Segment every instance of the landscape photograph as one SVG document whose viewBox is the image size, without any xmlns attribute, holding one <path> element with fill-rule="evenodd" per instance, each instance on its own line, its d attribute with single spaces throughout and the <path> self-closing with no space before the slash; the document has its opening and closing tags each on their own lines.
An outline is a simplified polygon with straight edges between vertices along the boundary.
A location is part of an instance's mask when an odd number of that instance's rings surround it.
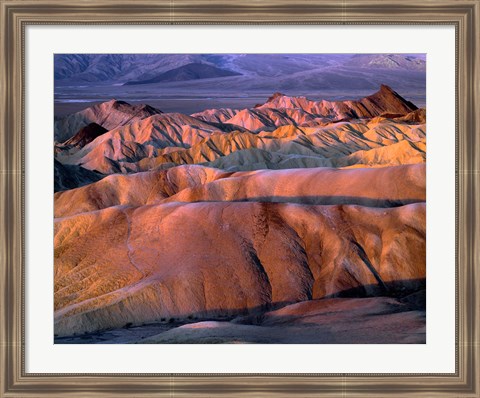
<svg viewBox="0 0 480 398">
<path fill-rule="evenodd" d="M 54 195 L 54 344 L 426 344 L 426 54 L 186 54 L 55 54 L 54 59 L 54 116 L 53 147 Z"/>
</svg>

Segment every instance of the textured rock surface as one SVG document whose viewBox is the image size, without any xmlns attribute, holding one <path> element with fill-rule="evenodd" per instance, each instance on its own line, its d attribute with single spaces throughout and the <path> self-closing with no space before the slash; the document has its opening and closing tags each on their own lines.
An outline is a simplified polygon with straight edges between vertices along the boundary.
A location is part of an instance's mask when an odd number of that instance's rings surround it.
<svg viewBox="0 0 480 398">
<path fill-rule="evenodd" d="M 85 110 L 57 121 L 55 126 L 66 135 L 73 127 L 83 126 L 85 120 L 94 121 L 111 131 L 96 136 L 80 130 L 75 137 L 56 147 L 56 159 L 64 164 L 75 165 L 104 174 L 136 172 L 185 164 L 202 164 L 230 171 L 314 167 L 343 167 L 388 166 L 403 164 L 420 163 L 425 162 L 425 114 L 388 87 L 383 85 L 377 93 L 357 101 L 330 102 L 326 101 L 311 101 L 303 97 L 289 97 L 279 94 L 274 95 L 264 104 L 252 109 L 235 110 L 227 109 L 212 109 L 189 116 L 178 113 L 158 114 L 158 110 L 111 101 Z"/>
<path fill-rule="evenodd" d="M 57 142 L 63 142 L 67 140 L 77 133 L 82 128 L 94 122 L 108 130 L 163 112 L 159 110 L 144 104 L 140 105 L 131 105 L 123 101 L 111 100 L 86 109 L 59 119 L 55 121 L 54 130 L 54 137 Z"/>
<path fill-rule="evenodd" d="M 383 119 L 373 119 L 367 122 L 344 122 L 312 127 L 281 126 L 272 131 L 255 134 L 245 131 L 222 132 L 228 126 L 209 124 L 181 114 L 166 114 L 149 118 L 114 130 L 104 134 L 76 152 L 58 149 L 57 159 L 66 164 L 81 165 L 86 168 L 108 174 L 119 172 L 134 172 L 185 164 L 203 164 L 232 171 L 268 168 L 275 169 L 306 167 L 342 167 L 360 165 L 372 165 L 383 166 L 425 162 L 425 125 L 412 124 Z"/>
<path fill-rule="evenodd" d="M 369 118 L 379 116 L 384 113 L 392 113 L 405 114 L 413 111 L 418 108 L 410 102 L 405 100 L 401 96 L 386 85 L 382 85 L 379 91 L 358 101 L 311 101 L 303 97 L 290 97 L 278 93 L 270 98 L 266 103 L 257 108 L 274 108 L 278 109 L 287 108 L 301 109 L 311 114 L 335 119 L 358 118 Z"/>
<path fill-rule="evenodd" d="M 257 309 L 275 303 L 293 302 L 335 295 L 357 288 L 368 294 L 381 294 L 393 289 L 416 289 L 425 275 L 425 204 L 413 204 L 391 209 L 379 209 L 355 206 L 320 206 L 268 203 L 202 203 L 187 204 L 172 203 L 129 208 L 120 206 L 58 219 L 55 224 L 55 330 L 60 336 L 169 317 L 183 317 L 202 314 L 229 314 Z"/>
<path fill-rule="evenodd" d="M 55 217 L 62 217 L 119 205 L 134 207 L 165 202 L 237 201 L 284 202 L 319 205 L 352 204 L 377 207 L 389 207 L 425 201 L 426 197 L 425 172 L 425 164 L 381 168 L 357 169 L 347 170 L 323 168 L 276 170 L 263 170 L 248 172 L 226 173 L 221 170 L 199 166 L 180 166 L 166 170 L 154 171 L 124 175 L 118 174 L 109 176 L 98 182 L 87 186 L 55 194 Z"/>
<path fill-rule="evenodd" d="M 120 101 L 109 101 L 57 121 L 56 137 L 65 137 L 55 150 L 55 197 L 55 273 L 54 277 L 55 333 L 63 342 L 75 342 L 74 334 L 91 333 L 93 340 L 103 341 L 102 333 L 123 336 L 129 342 L 178 343 L 200 342 L 313 343 L 421 343 L 425 342 L 425 303 L 417 297 L 425 288 L 426 267 L 425 248 L 426 152 L 425 111 L 415 106 L 385 85 L 376 93 L 357 101 L 311 101 L 303 97 L 289 97 L 276 92 L 265 104 L 246 110 L 212 109 L 189 116 L 179 113 L 165 113 L 147 106 L 133 106 Z M 144 325 L 151 325 L 141 331 L 125 334 L 110 329 Z M 397 59 L 363 57 L 361 62 L 392 63 Z"/>
</svg>

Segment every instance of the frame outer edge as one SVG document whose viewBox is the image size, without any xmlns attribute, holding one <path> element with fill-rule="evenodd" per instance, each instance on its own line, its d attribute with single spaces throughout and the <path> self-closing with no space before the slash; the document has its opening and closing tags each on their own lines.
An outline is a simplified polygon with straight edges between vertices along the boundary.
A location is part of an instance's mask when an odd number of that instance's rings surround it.
<svg viewBox="0 0 480 398">
<path fill-rule="evenodd" d="M 465 392 L 476 397 L 480 396 L 479 379 L 479 320 L 478 311 L 480 307 L 478 290 L 480 283 L 478 270 L 480 266 L 478 242 L 479 232 L 478 214 L 479 180 L 480 175 L 478 126 L 479 120 L 479 59 L 480 55 L 479 40 L 480 19 L 479 12 L 479 2 L 475 1 L 472 5 L 461 24 L 464 40 L 460 42 L 460 52 L 465 55 L 459 58 L 458 83 L 458 122 L 459 141 L 457 157 L 458 164 L 457 177 L 457 200 L 458 212 L 457 216 L 458 248 L 458 284 L 465 289 L 458 291 L 459 321 L 457 328 L 460 360 L 458 372 L 463 379 Z"/>
<path fill-rule="evenodd" d="M 472 11 L 472 49 L 471 54 L 472 58 L 471 87 L 471 130 L 473 152 L 472 167 L 477 172 L 472 174 L 472 206 L 471 219 L 472 227 L 470 247 L 472 248 L 472 252 L 473 262 L 471 271 L 473 292 L 471 297 L 472 301 L 471 305 L 472 309 L 472 323 L 471 327 L 472 333 L 472 351 L 473 359 L 472 363 L 473 385 L 473 391 L 480 397 L 480 292 L 480 225 L 479 221 L 480 175 L 480 93 L 480 2 L 476 1 L 473 6 Z"/>
<path fill-rule="evenodd" d="M 16 168 L 14 163 L 15 147 L 13 142 L 15 139 L 11 133 L 14 129 L 12 123 L 12 111 L 13 105 L 11 101 L 15 91 L 10 78 L 14 67 L 9 61 L 7 54 L 9 54 L 14 41 L 10 31 L 11 13 L 3 1 L 1 5 L 2 28 L 2 42 L 1 46 L 2 54 L 1 82 L 2 90 L 1 109 L 2 115 L 1 122 L 2 133 L 1 162 L 1 190 L 2 204 L 0 218 L 2 222 L 2 231 L 1 240 L 2 252 L 1 256 L 2 300 L 0 310 L 2 319 L 1 332 L 1 338 L 2 350 L 1 354 L 2 366 L 1 394 L 9 390 L 18 371 L 15 367 L 16 360 L 12 357 L 17 351 L 18 338 L 11 335 L 14 318 L 13 313 L 17 308 L 13 291 L 15 280 L 11 277 L 15 262 L 15 258 L 21 252 L 21 248 L 15 246 L 15 234 L 21 237 L 21 229 L 15 228 L 14 206 L 18 195 L 20 191 L 15 189 L 18 181 L 15 175 Z"/>
<path fill-rule="evenodd" d="M 0 219 L 4 227 L 0 235 L 0 287 L 2 291 L 0 337 L 1 348 L 0 397 L 40 396 L 51 397 L 82 396 L 118 396 L 119 392 L 136 391 L 136 396 L 170 396 L 175 392 L 182 391 L 192 396 L 206 396 L 210 390 L 230 392 L 229 396 L 264 396 L 270 392 L 275 397 L 304 388 L 305 396 L 317 396 L 322 389 L 326 396 L 376 396 L 384 396 L 388 383 L 388 378 L 377 377 L 367 378 L 354 376 L 350 379 L 353 383 L 347 388 L 346 377 L 326 377 L 323 384 L 312 383 L 308 377 L 284 377 L 276 380 L 270 377 L 241 376 L 227 377 L 222 383 L 212 377 L 168 376 L 162 380 L 130 375 L 118 378 L 111 377 L 73 376 L 60 377 L 54 384 L 49 380 L 41 380 L 40 375 L 26 376 L 22 371 L 22 318 L 19 304 L 22 299 L 19 283 L 24 265 L 22 255 L 24 244 L 22 235 L 23 227 L 23 143 L 22 134 L 12 134 L 23 130 L 21 113 L 23 101 L 21 18 L 10 9 L 9 4 L 18 10 L 21 3 L 27 11 L 32 10 L 28 20 L 43 19 L 48 21 L 48 13 L 34 14 L 39 1 L 0 1 L 1 8 L 0 81 L 0 136 L 2 146 L 0 150 L 0 195 L 5 198 L 0 209 Z M 458 326 L 460 358 L 459 379 L 438 380 L 439 385 L 434 389 L 435 378 L 424 377 L 430 389 L 422 388 L 420 377 L 414 390 L 415 378 L 408 377 L 409 388 L 399 390 L 394 396 L 411 397 L 413 392 L 421 395 L 477 397 L 479 393 L 479 293 L 479 228 L 477 216 L 480 172 L 478 127 L 479 123 L 479 39 L 480 21 L 478 0 L 464 1 L 425 1 L 427 5 L 447 4 L 456 9 L 469 10 L 463 17 L 460 26 L 464 40 L 459 42 L 466 59 L 459 66 L 458 88 L 459 114 L 459 145 L 457 182 L 463 197 L 458 203 L 459 241 L 459 258 L 467 269 L 462 280 L 465 291 L 458 296 L 463 303 L 460 317 L 467 320 Z M 92 6 L 79 19 L 98 20 L 101 13 L 107 14 L 107 20 L 116 18 Z M 378 1 L 361 0 L 354 4 L 369 5 L 374 9 L 383 7 Z M 364 19 L 369 13 L 364 11 L 362 15 L 354 13 L 344 17 L 349 21 Z M 67 11 L 55 13 L 54 20 L 60 20 L 75 11 L 67 7 Z M 251 383 L 258 387 L 262 381 L 261 391 L 253 391 Z M 114 12 L 110 2 L 98 1 L 103 6 L 110 4 L 110 13 Z M 338 13 L 332 12 L 331 20 L 339 20 Z M 321 17 L 304 18 L 321 23 Z M 403 4 L 413 5 L 419 2 L 407 1 Z M 446 22 L 451 19 L 444 10 Z M 250 13 L 245 19 L 255 20 Z M 81 9 L 81 3 L 71 3 Z M 58 5 L 59 1 L 45 0 Z M 195 14 L 190 20 L 199 20 Z M 148 16 L 148 20 L 160 19 Z M 119 7 L 128 3 L 121 1 Z M 141 386 L 140 382 L 151 384 Z M 354 10 L 362 10 L 361 5 Z M 394 22 L 394 18 L 385 18 Z M 396 383 L 402 383 L 401 377 Z"/>
<path fill-rule="evenodd" d="M 6 35 L 5 18 L 5 5 L 0 1 L 0 103 L 0 198 L 2 198 L 0 204 L 0 225 L 2 226 L 0 232 L 0 292 L 1 296 L 0 303 L 0 394 L 2 397 L 7 389 L 6 383 L 7 377 L 6 369 L 8 365 L 7 354 L 7 322 L 6 315 L 7 299 L 8 295 L 7 290 L 7 278 L 6 274 L 7 266 L 7 253 L 8 249 L 7 236 L 8 227 L 5 218 L 7 207 L 7 184 L 8 184 L 6 172 L 7 168 L 7 159 L 6 161 L 7 145 L 6 122 L 5 116 L 7 112 L 6 107 L 7 98 L 6 83 L 6 46 L 7 40 Z"/>
<path fill-rule="evenodd" d="M 22 118 L 22 111 L 23 85 L 21 76 L 22 64 L 21 56 L 22 41 L 18 39 L 21 35 L 21 28 L 18 17 L 10 7 L 1 7 L 5 13 L 4 18 L 5 58 L 5 77 L 4 86 L 6 91 L 5 96 L 4 132 L 5 136 L 4 155 L 6 166 L 2 173 L 5 178 L 5 198 L 4 217 L 6 249 L 5 289 L 6 295 L 6 305 L 4 311 L 4 317 L 7 327 L 5 335 L 6 357 L 4 387 L 9 389 L 18 383 L 21 374 L 22 308 L 17 304 L 22 303 L 22 272 L 24 268 L 23 254 L 24 250 L 23 233 L 24 228 L 23 221 L 24 196 L 23 183 L 23 134 L 14 134 L 23 131 Z"/>
</svg>

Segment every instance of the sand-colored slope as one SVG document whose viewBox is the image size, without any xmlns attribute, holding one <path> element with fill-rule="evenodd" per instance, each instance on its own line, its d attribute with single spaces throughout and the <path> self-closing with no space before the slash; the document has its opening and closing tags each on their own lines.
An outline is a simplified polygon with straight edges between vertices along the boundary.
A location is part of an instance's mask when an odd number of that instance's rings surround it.
<svg viewBox="0 0 480 398">
<path fill-rule="evenodd" d="M 292 154 L 289 155 L 278 152 L 272 152 L 265 150 L 254 148 L 233 152 L 229 155 L 219 157 L 213 161 L 203 163 L 205 166 L 219 168 L 229 172 L 246 171 L 269 169 L 273 170 L 299 168 L 329 167 L 333 167 L 334 163 L 330 159 L 319 156 Z"/>
<path fill-rule="evenodd" d="M 406 164 L 424 163 L 426 159 L 426 147 L 424 142 L 418 142 L 416 143 L 404 140 L 394 144 L 364 151 L 358 151 L 348 156 L 336 160 L 335 165 L 338 167 L 366 167 L 370 166 L 374 167 L 385 166 L 392 166 Z"/>
<path fill-rule="evenodd" d="M 398 123 L 392 123 L 389 119 L 378 123 L 370 122 L 368 124 L 368 131 L 362 134 L 364 138 L 382 145 L 382 146 L 386 146 L 394 144 L 404 140 L 414 142 L 425 142 L 426 138 L 425 125 L 409 125 Z"/>
<path fill-rule="evenodd" d="M 191 116 L 204 121 L 208 122 L 212 122 L 225 123 L 229 119 L 233 117 L 238 111 L 233 109 L 227 108 L 221 108 L 217 109 L 210 109 L 200 112 L 192 114 Z"/>
<path fill-rule="evenodd" d="M 146 104 L 132 105 L 123 101 L 118 101 L 113 99 L 107 102 L 101 103 L 85 109 L 79 112 L 66 116 L 55 121 L 54 130 L 54 137 L 57 142 L 63 142 L 67 140 L 77 133 L 82 128 L 92 123 L 98 124 L 108 130 L 134 122 L 163 112 Z"/>
<path fill-rule="evenodd" d="M 271 132 L 262 132 L 258 134 L 247 132 L 237 131 L 226 133 L 214 132 L 186 149 L 177 147 L 175 150 L 163 151 L 154 157 L 145 157 L 136 163 L 128 162 L 119 162 L 117 167 L 130 171 L 142 171 L 182 164 L 204 164 L 233 171 L 242 170 L 254 170 L 264 168 L 278 169 L 300 167 L 322 167 L 326 166 L 341 167 L 345 164 L 350 165 L 355 158 L 359 164 L 371 165 L 373 161 L 364 161 L 361 155 L 344 160 L 342 158 L 360 151 L 365 151 L 395 144 L 404 141 L 424 143 L 426 138 L 423 126 L 396 123 L 390 121 L 370 123 L 353 123 L 347 122 L 337 123 L 322 127 L 296 127 L 292 125 L 280 127 Z M 405 157 L 400 151 L 383 151 L 381 166 L 424 162 L 414 151 L 424 152 L 413 145 Z M 243 151 L 242 154 L 234 154 L 238 151 Z M 80 162 L 85 162 L 85 157 Z M 89 167 L 88 162 L 85 167 Z"/>
<path fill-rule="evenodd" d="M 187 164 L 195 164 L 208 162 L 227 155 L 238 150 L 250 148 L 255 148 L 263 145 L 260 138 L 251 133 L 247 132 L 234 131 L 229 133 L 216 132 L 187 149 L 182 150 L 181 148 L 176 151 L 165 153 L 153 158 L 145 158 L 138 162 L 134 170 L 150 170 L 164 164 L 172 164 L 176 165 Z"/>
<path fill-rule="evenodd" d="M 395 167 L 342 170 L 327 168 L 272 170 L 262 170 L 251 172 L 239 172 L 223 178 L 204 184 L 185 189 L 165 200 L 171 202 L 177 201 L 184 202 L 211 201 L 264 201 L 289 202 L 313 204 L 358 204 L 377 207 L 390 207 L 415 202 L 425 201 L 425 165 L 420 164 Z"/>
<path fill-rule="evenodd" d="M 425 201 L 425 164 L 392 167 L 344 170 L 325 168 L 291 169 L 287 170 L 263 170 L 250 172 L 225 173 L 220 170 L 198 166 L 180 166 L 166 170 L 146 172 L 129 175 L 113 175 L 90 185 L 55 194 L 55 217 L 62 217 L 119 205 L 135 207 L 163 202 L 241 201 L 287 202 L 313 204 L 358 204 L 368 206 L 387 207 Z"/>
<path fill-rule="evenodd" d="M 195 166 L 182 166 L 166 170 L 138 173 L 129 175 L 117 174 L 106 177 L 97 183 L 55 194 L 55 204 L 54 211 L 55 217 L 63 217 L 75 214 L 94 211 L 118 205 L 134 207 L 157 203 L 185 189 L 210 182 L 226 174 L 220 170 L 193 165 Z"/>
<path fill-rule="evenodd" d="M 280 126 L 289 125 L 301 125 L 313 122 L 318 119 L 317 117 L 308 113 L 301 109 L 293 109 L 287 108 L 283 109 L 267 108 L 256 108 L 254 109 L 244 109 L 235 113 L 231 118 L 226 120 L 227 123 L 243 127 L 253 132 L 266 131 L 264 130 L 270 131 Z"/>
<path fill-rule="evenodd" d="M 100 136 L 76 152 L 61 152 L 57 154 L 57 159 L 63 163 L 81 165 L 85 168 L 98 171 L 106 174 L 110 174 L 122 169 L 120 162 L 127 162 L 134 163 L 144 158 L 154 157 L 159 149 L 169 147 L 187 148 L 191 145 L 200 142 L 214 131 L 221 131 L 212 125 L 182 114 L 171 113 L 152 116 L 112 130 Z M 112 161 L 113 165 L 109 166 L 105 159 Z"/>
<path fill-rule="evenodd" d="M 425 205 L 420 203 L 389 209 L 352 206 L 321 206 L 269 203 L 204 203 L 174 203 L 128 208 L 119 206 L 59 219 L 55 223 L 55 334 L 66 335 L 171 317 L 231 314 L 254 310 L 275 303 L 302 301 L 334 295 L 357 288 L 368 294 L 381 294 L 393 289 L 417 289 L 425 275 Z"/>
<path fill-rule="evenodd" d="M 244 110 L 212 109 L 189 116 L 178 113 L 154 114 L 161 112 L 147 107 L 136 107 L 116 101 L 101 104 L 58 121 L 57 128 L 68 130 L 88 117 L 90 126 L 95 125 L 91 120 L 112 131 L 87 134 L 80 129 L 79 136 L 66 142 L 78 142 L 82 145 L 56 145 L 56 159 L 63 164 L 75 165 L 104 174 L 139 172 L 159 168 L 163 169 L 184 164 L 204 164 L 232 171 L 268 168 L 274 169 L 329 166 L 336 167 L 374 167 L 425 162 L 425 110 L 420 110 L 385 85 L 376 93 L 357 101 L 330 102 L 326 101 L 315 102 L 302 97 L 288 97 L 278 94 L 273 96 L 262 106 Z M 397 145 L 405 141 L 413 144 Z M 237 150 L 243 153 L 232 156 Z M 383 149 L 392 146 L 396 148 Z"/>
</svg>

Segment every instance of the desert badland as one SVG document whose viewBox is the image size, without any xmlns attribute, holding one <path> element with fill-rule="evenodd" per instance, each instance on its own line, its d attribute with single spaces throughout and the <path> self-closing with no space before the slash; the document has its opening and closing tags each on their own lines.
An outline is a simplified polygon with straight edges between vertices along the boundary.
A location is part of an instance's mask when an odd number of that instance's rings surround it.
<svg viewBox="0 0 480 398">
<path fill-rule="evenodd" d="M 426 111 L 386 83 L 395 83 L 420 96 L 426 65 L 421 57 L 398 55 L 284 56 L 278 66 L 283 72 L 275 79 L 275 63 L 265 71 L 263 54 L 256 58 L 212 55 L 201 58 L 183 55 L 141 58 L 142 64 L 115 64 L 117 58 L 107 60 L 114 72 L 103 66 L 104 58 L 67 55 L 57 58 L 55 73 L 59 98 L 74 97 L 55 118 L 54 143 L 54 257 L 54 314 L 56 343 L 424 343 L 426 322 Z M 224 90 L 227 104 L 247 104 L 246 95 L 232 96 L 228 86 L 235 92 L 243 81 L 256 102 L 263 91 L 276 87 L 263 100 L 244 107 L 201 107 L 225 98 L 212 96 L 201 102 L 209 86 L 212 94 Z M 130 95 L 159 92 L 168 93 L 150 104 L 120 99 L 78 101 L 94 85 L 94 91 Z M 279 91 L 307 88 L 311 96 L 317 86 L 334 90 L 337 80 L 342 99 L 318 99 Z M 176 92 L 191 95 L 178 112 L 160 108 Z M 354 90 L 370 90 L 368 95 L 343 98 L 352 80 L 341 78 L 351 74 L 358 80 Z M 371 91 L 370 75 L 384 81 Z"/>
</svg>

